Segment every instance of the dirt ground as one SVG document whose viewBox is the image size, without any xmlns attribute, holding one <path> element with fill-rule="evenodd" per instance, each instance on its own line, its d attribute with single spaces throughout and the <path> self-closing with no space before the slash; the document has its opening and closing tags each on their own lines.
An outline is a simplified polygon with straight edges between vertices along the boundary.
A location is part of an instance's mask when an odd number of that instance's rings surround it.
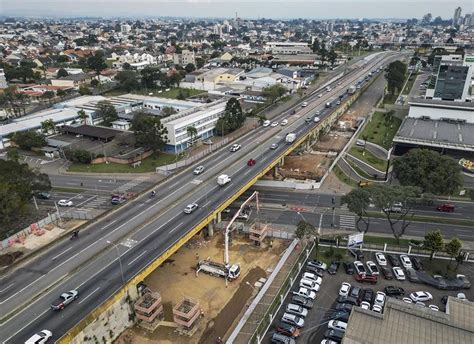
<svg viewBox="0 0 474 344">
<path fill-rule="evenodd" d="M 305 179 L 310 179 L 319 180 L 325 173 L 334 159 L 329 156 L 309 153 L 299 156 L 297 155 L 293 156 L 289 156 L 285 157 L 285 163 L 283 167 L 279 169 L 280 175 L 286 178 Z"/>
<path fill-rule="evenodd" d="M 187 245 L 181 249 L 144 281 L 151 290 L 161 293 L 165 316 L 164 321 L 172 321 L 172 307 L 185 296 L 198 301 L 204 315 L 200 322 L 197 332 L 191 337 L 179 335 L 170 327 L 161 326 L 153 333 L 149 333 L 137 326 L 125 332 L 117 342 L 122 343 L 164 343 L 180 343 L 184 344 L 201 343 L 214 343 L 217 337 L 224 338 L 234 322 L 246 308 L 254 291 L 253 284 L 262 277 L 267 277 L 277 263 L 280 255 L 287 246 L 285 241 L 273 240 L 272 248 L 258 248 L 252 245 L 250 241 L 243 237 L 234 237 L 229 254 L 231 263 L 238 263 L 241 268 L 241 277 L 236 281 L 230 282 L 226 288 L 224 279 L 210 276 L 203 273 L 196 276 L 194 268 L 198 260 L 208 258 L 217 261 L 223 261 L 223 237 L 219 232 L 209 242 L 202 239 L 195 239 L 191 245 Z"/>
<path fill-rule="evenodd" d="M 329 134 L 322 137 L 320 139 L 312 148 L 315 151 L 329 152 L 330 151 L 335 152 L 340 152 L 347 143 L 352 135 L 352 132 L 342 132 L 344 133 L 332 131 Z"/>
</svg>

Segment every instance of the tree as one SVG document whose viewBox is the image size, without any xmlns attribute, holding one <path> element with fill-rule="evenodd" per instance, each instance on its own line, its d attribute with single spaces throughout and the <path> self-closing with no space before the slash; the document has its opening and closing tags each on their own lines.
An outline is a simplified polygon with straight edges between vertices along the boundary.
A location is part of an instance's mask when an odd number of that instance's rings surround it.
<svg viewBox="0 0 474 344">
<path fill-rule="evenodd" d="M 426 149 L 413 149 L 398 159 L 394 160 L 393 165 L 394 171 L 401 185 L 412 186 L 417 186 L 421 188 L 423 192 L 438 195 L 451 195 L 463 184 L 463 180 L 461 170 L 461 166 L 452 158 L 446 155 L 442 155 L 438 152 Z"/>
<path fill-rule="evenodd" d="M 172 115 L 178 112 L 177 111 L 174 107 L 168 106 L 164 106 L 166 107 L 163 107 L 160 113 L 160 116 L 163 117 L 167 117 Z"/>
<path fill-rule="evenodd" d="M 140 87 L 139 83 L 137 79 L 137 73 L 133 71 L 119 71 L 115 77 L 115 78 L 119 83 L 119 88 L 120 88 L 128 92 L 130 92 L 134 90 L 138 90 Z"/>
<path fill-rule="evenodd" d="M 60 55 L 56 56 L 56 61 L 59 63 L 68 63 L 69 61 L 69 57 L 66 55 Z"/>
<path fill-rule="evenodd" d="M 66 91 L 62 89 L 58 89 L 56 93 L 59 98 L 62 99 L 67 95 L 67 92 Z"/>
<path fill-rule="evenodd" d="M 190 126 L 186 128 L 188 136 L 190 137 L 190 141 L 188 142 L 193 142 L 193 140 L 198 134 L 198 133 L 197 129 L 193 126 Z"/>
<path fill-rule="evenodd" d="M 91 79 L 90 85 L 95 88 L 96 87 L 100 84 L 99 80 L 97 79 L 93 79 L 92 81 Z"/>
<path fill-rule="evenodd" d="M 68 150 L 66 155 L 69 160 L 83 164 L 89 164 L 95 156 L 88 151 L 81 149 L 77 149 L 79 150 L 70 151 Z"/>
<path fill-rule="evenodd" d="M 457 238 L 455 237 L 453 238 L 452 238 L 450 242 L 448 242 L 445 246 L 445 250 L 446 252 L 451 258 L 449 265 L 451 265 L 452 260 L 459 256 L 462 245 L 461 241 Z"/>
<path fill-rule="evenodd" d="M 404 83 L 407 70 L 406 64 L 400 61 L 395 61 L 390 63 L 385 74 L 385 77 L 387 81 L 387 86 L 388 90 L 393 96 L 396 92 L 400 92 L 402 88 Z"/>
<path fill-rule="evenodd" d="M 77 116 L 81 121 L 84 124 L 86 124 L 86 121 L 88 117 L 86 113 L 83 109 L 82 109 L 77 112 Z"/>
<path fill-rule="evenodd" d="M 327 56 L 328 60 L 331 64 L 332 65 L 334 65 L 338 56 L 336 52 L 335 53 L 334 49 L 331 49 L 328 54 Z"/>
<path fill-rule="evenodd" d="M 99 75 L 101 71 L 107 68 L 107 66 L 105 62 L 104 52 L 101 50 L 97 50 L 94 55 L 88 57 L 87 60 L 87 67 L 90 69 L 95 71 L 97 75 Z"/>
<path fill-rule="evenodd" d="M 160 80 L 161 74 L 160 70 L 158 67 L 150 66 L 146 66 L 141 72 L 141 81 L 143 86 L 149 88 L 155 88 L 156 86 L 156 82 Z"/>
<path fill-rule="evenodd" d="M 103 100 L 97 103 L 98 110 L 96 110 L 96 115 L 100 118 L 102 118 L 102 124 L 108 126 L 110 126 L 113 121 L 118 120 L 118 115 L 116 110 L 114 106 L 108 101 Z"/>
<path fill-rule="evenodd" d="M 397 242 L 404 234 L 414 215 L 413 205 L 414 203 L 414 199 L 419 196 L 421 191 L 419 188 L 410 186 L 380 185 L 373 185 L 368 188 L 372 201 L 377 208 L 381 209 L 389 223 L 392 232 Z M 400 212 L 392 212 L 392 207 L 397 203 L 403 203 Z"/>
<path fill-rule="evenodd" d="M 55 132 L 56 130 L 56 126 L 53 120 L 51 119 L 49 119 L 42 122 L 41 123 L 42 132 L 45 134 L 47 134 L 51 132 L 51 131 Z"/>
<path fill-rule="evenodd" d="M 196 70 L 196 68 L 194 64 L 193 63 L 189 63 L 184 67 L 186 68 L 184 68 L 187 73 L 190 73 Z"/>
<path fill-rule="evenodd" d="M 132 68 L 132 67 L 128 62 L 124 62 L 126 63 L 123 63 L 122 68 L 122 70 L 131 70 Z"/>
<path fill-rule="evenodd" d="M 10 148 L 7 152 L 7 159 L 13 161 L 18 162 L 20 157 L 18 149 L 14 148 Z"/>
<path fill-rule="evenodd" d="M 258 121 L 259 125 L 263 125 L 263 124 L 267 119 L 265 115 L 266 114 L 261 113 L 263 114 L 259 114 L 258 117 Z"/>
<path fill-rule="evenodd" d="M 57 78 L 60 78 L 68 76 L 70 74 L 63 68 L 62 68 L 58 70 L 57 74 Z"/>
<path fill-rule="evenodd" d="M 275 103 L 278 100 L 285 94 L 287 90 L 284 86 L 280 84 L 275 84 L 277 85 L 270 86 L 263 89 L 263 93 L 266 98 L 271 102 L 271 104 Z"/>
<path fill-rule="evenodd" d="M 55 97 L 55 95 L 54 91 L 49 91 L 49 90 L 45 92 L 44 92 L 41 97 L 42 97 L 42 98 L 47 100 L 49 104 L 51 104 L 51 100 Z"/>
<path fill-rule="evenodd" d="M 311 224 L 305 221 L 300 221 L 297 225 L 295 232 L 296 237 L 300 239 L 307 238 L 311 236 L 316 236 L 317 234 L 317 229 Z"/>
<path fill-rule="evenodd" d="M 160 149 L 161 149 L 167 141 L 167 135 L 168 131 L 161 123 L 160 119 L 156 116 L 149 114 L 145 112 L 139 112 L 134 115 L 132 123 L 132 129 L 135 133 L 136 145 L 144 147 L 148 149 L 152 149 L 155 154 Z"/>
<path fill-rule="evenodd" d="M 427 233 L 424 238 L 423 245 L 424 248 L 430 251 L 430 260 L 432 260 L 434 255 L 436 251 L 438 251 L 442 250 L 444 244 L 443 243 L 443 238 L 442 233 L 438 230 L 436 231 L 432 231 Z"/>
<path fill-rule="evenodd" d="M 223 135 L 233 131 L 241 127 L 245 121 L 246 117 L 241 108 L 239 101 L 235 98 L 230 98 L 226 105 L 225 111 L 222 117 L 217 120 L 216 127 L 216 131 L 219 135 Z"/>
<path fill-rule="evenodd" d="M 311 47 L 313 52 L 316 53 L 318 53 L 321 47 L 319 42 L 318 38 L 315 38 Z"/>
<path fill-rule="evenodd" d="M 79 88 L 79 94 L 82 95 L 91 95 L 92 93 L 91 89 L 88 87 L 84 85 L 81 85 Z"/>
<path fill-rule="evenodd" d="M 35 131 L 25 131 L 21 132 L 17 132 L 13 135 L 12 140 L 23 150 L 30 150 L 33 148 L 38 148 L 46 145 L 46 141 L 44 135 Z"/>
<path fill-rule="evenodd" d="M 366 189 L 358 188 L 356 189 L 352 189 L 348 194 L 344 195 L 341 199 L 341 205 L 346 204 L 350 212 L 355 213 L 358 217 L 356 223 L 356 227 L 359 232 L 367 233 L 369 228 L 370 222 L 370 218 L 367 213 L 367 211 L 371 202 L 370 199 L 370 192 Z"/>
<path fill-rule="evenodd" d="M 196 65 L 196 67 L 199 69 L 203 67 L 205 63 L 205 60 L 203 58 L 198 57 L 195 59 Z"/>
</svg>

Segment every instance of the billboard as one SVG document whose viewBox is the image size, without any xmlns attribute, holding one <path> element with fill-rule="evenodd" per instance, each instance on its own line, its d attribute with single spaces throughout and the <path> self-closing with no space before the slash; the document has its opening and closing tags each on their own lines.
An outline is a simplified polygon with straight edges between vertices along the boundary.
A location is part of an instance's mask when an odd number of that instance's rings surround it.
<svg viewBox="0 0 474 344">
<path fill-rule="evenodd" d="M 363 243 L 364 233 L 360 233 L 358 232 L 356 233 L 350 235 L 349 234 L 347 247 L 349 248 L 361 245 Z"/>
</svg>

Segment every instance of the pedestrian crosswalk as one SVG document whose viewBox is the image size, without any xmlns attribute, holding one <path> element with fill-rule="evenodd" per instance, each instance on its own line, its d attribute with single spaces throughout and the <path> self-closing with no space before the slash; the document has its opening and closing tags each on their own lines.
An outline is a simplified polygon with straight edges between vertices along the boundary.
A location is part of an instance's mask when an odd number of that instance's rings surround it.
<svg viewBox="0 0 474 344">
<path fill-rule="evenodd" d="M 340 215 L 339 220 L 339 228 L 352 229 L 356 228 L 355 227 L 355 216 L 353 215 Z"/>
</svg>

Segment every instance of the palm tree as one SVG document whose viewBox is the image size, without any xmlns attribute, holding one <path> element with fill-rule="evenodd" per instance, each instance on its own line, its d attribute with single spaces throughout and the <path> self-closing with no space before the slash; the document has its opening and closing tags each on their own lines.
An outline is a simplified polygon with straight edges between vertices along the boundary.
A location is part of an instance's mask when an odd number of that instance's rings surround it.
<svg viewBox="0 0 474 344">
<path fill-rule="evenodd" d="M 78 118 L 84 123 L 82 124 L 86 124 L 86 120 L 88 117 L 84 110 L 82 109 L 80 110 L 79 110 L 77 114 L 78 114 Z"/>
<path fill-rule="evenodd" d="M 187 130 L 187 134 L 189 135 L 191 139 L 190 140 L 191 143 L 193 143 L 193 139 L 198 135 L 198 133 L 197 129 L 193 126 L 188 126 L 186 130 Z"/>
</svg>

